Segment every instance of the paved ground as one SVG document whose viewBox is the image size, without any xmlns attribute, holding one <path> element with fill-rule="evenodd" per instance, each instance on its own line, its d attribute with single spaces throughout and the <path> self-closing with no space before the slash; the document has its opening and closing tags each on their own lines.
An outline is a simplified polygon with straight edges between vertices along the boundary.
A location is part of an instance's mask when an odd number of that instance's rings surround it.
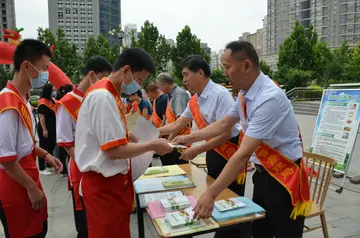
<svg viewBox="0 0 360 238">
<path fill-rule="evenodd" d="M 347 181 L 344 191 L 340 194 L 333 191 L 336 187 L 332 186 L 329 191 L 325 202 L 326 212 L 326 217 L 331 238 L 340 238 L 345 237 L 360 238 L 360 185 L 350 185 Z M 49 203 L 49 227 L 48 238 L 76 238 L 73 220 L 72 203 L 70 196 L 67 190 L 67 180 L 58 176 L 43 176 L 41 179 L 47 195 Z M 305 143 L 305 148 L 309 147 L 316 118 L 315 116 L 298 115 L 298 119 Z M 355 147 L 353 159 L 350 166 L 350 175 L 355 175 L 360 174 L 360 142 L 359 139 Z M 146 237 L 157 237 L 156 234 L 148 217 L 146 217 Z M 131 222 L 132 237 L 138 237 L 137 232 L 137 223 L 135 215 L 132 215 Z M 323 237 L 321 230 L 317 230 L 304 235 L 305 238 L 314 238 Z M 252 198 L 252 184 L 250 179 L 247 179 L 246 196 Z M 313 218 L 305 222 L 309 225 L 321 224 L 319 218 Z M 208 237 L 212 237 L 212 233 L 208 235 L 198 236 L 203 238 Z M 340 183 L 335 178 L 331 182 Z M 0 237 L 4 237 L 1 230 Z"/>
</svg>

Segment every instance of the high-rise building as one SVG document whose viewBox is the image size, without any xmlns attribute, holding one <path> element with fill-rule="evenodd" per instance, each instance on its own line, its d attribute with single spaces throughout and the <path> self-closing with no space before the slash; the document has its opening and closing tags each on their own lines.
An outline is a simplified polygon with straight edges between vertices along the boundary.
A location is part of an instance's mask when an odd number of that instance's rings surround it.
<svg viewBox="0 0 360 238">
<path fill-rule="evenodd" d="M 266 42 L 266 54 L 274 54 L 278 53 L 279 47 L 291 32 L 297 19 L 307 30 L 312 24 L 319 36 L 319 39 L 323 40 L 332 48 L 339 47 L 343 42 L 347 41 L 350 46 L 355 46 L 360 39 L 360 0 L 275 0 L 268 0 L 268 8 L 266 22 L 264 19 L 264 27 Z"/>
<path fill-rule="evenodd" d="M 15 30 L 16 29 L 15 10 L 14 0 L 1 0 L 0 3 L 1 16 L 0 19 L 0 40 L 3 41 L 4 41 L 3 34 L 3 29 Z"/>
<path fill-rule="evenodd" d="M 135 24 L 126 24 L 124 28 L 124 33 L 123 46 L 126 47 L 131 47 L 132 45 L 132 39 L 134 36 L 135 42 L 138 38 L 137 25 Z"/>
<path fill-rule="evenodd" d="M 200 48 L 203 49 L 206 53 L 210 55 L 211 53 L 211 48 L 207 46 L 209 45 L 206 43 L 200 43 Z"/>
<path fill-rule="evenodd" d="M 212 52 L 211 57 L 211 70 L 216 69 L 220 67 L 219 54 L 215 52 Z"/>
<path fill-rule="evenodd" d="M 119 26 L 121 23 L 121 7 L 120 0 L 48 0 L 49 24 L 49 28 L 54 35 L 58 27 L 62 27 L 64 31 L 66 39 L 70 42 L 76 45 L 76 46 L 79 51 L 83 51 L 87 40 L 91 36 L 97 36 L 102 33 L 109 41 L 111 45 L 115 43 L 119 43 L 116 33 L 114 36 L 108 33 L 113 30 L 119 31 Z"/>
<path fill-rule="evenodd" d="M 263 28 L 259 29 L 254 33 L 252 34 L 248 32 L 243 33 L 241 37 L 239 37 L 239 40 L 242 41 L 246 41 L 251 43 L 257 51 L 258 54 L 261 55 L 262 55 L 263 39 Z"/>
</svg>

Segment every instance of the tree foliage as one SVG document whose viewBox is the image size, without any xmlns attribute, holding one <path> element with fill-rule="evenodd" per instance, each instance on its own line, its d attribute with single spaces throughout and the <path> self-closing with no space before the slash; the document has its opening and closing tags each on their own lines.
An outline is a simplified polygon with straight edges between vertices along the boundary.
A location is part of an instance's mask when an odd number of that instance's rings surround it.
<svg viewBox="0 0 360 238">
<path fill-rule="evenodd" d="M 260 62 L 260 68 L 262 72 L 266 75 L 268 75 L 271 79 L 273 76 L 273 72 L 268 64 L 266 64 L 266 62 L 262 60 Z"/>
<path fill-rule="evenodd" d="M 213 70 L 212 71 L 211 76 L 211 80 L 216 83 L 227 83 L 228 81 L 226 77 L 225 78 L 223 69 L 215 69 Z"/>
<path fill-rule="evenodd" d="M 190 27 L 186 25 L 182 31 L 178 33 L 178 35 L 176 39 L 176 45 L 171 47 L 171 59 L 173 63 L 174 67 L 174 73 L 173 71 L 174 77 L 178 80 L 182 78 L 181 68 L 181 64 L 182 60 L 186 58 L 189 55 L 193 54 L 197 54 L 203 56 L 205 60 L 209 63 L 210 63 L 210 55 L 205 52 L 200 46 L 200 39 L 198 39 L 196 35 L 192 34 Z"/>
<path fill-rule="evenodd" d="M 83 58 L 84 56 L 84 62 L 86 62 L 93 56 L 102 56 L 106 58 L 110 63 L 114 63 L 118 57 L 120 53 L 120 48 L 118 44 L 114 44 L 111 48 L 110 42 L 109 44 L 108 38 L 107 40 L 104 35 L 100 34 L 97 38 L 93 37 L 93 36 L 88 39 L 85 46 L 84 53 Z"/>
</svg>

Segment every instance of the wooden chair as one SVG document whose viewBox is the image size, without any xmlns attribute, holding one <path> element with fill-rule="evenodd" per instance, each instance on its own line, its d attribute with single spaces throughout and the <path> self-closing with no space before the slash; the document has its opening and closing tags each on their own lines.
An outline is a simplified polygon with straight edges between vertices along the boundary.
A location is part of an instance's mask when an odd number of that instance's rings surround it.
<svg viewBox="0 0 360 238">
<path fill-rule="evenodd" d="M 310 218 L 317 216 L 320 216 L 321 224 L 320 226 L 311 227 L 305 226 L 304 233 L 312 231 L 316 229 L 322 228 L 324 237 L 328 238 L 329 236 L 325 216 L 325 210 L 323 206 L 332 176 L 332 173 L 336 162 L 334 159 L 324 156 L 307 152 L 304 152 L 304 156 L 303 158 L 305 162 L 306 168 L 308 168 L 309 176 L 310 192 L 311 198 L 313 202 L 312 209 L 309 215 L 306 216 L 305 219 Z"/>
</svg>

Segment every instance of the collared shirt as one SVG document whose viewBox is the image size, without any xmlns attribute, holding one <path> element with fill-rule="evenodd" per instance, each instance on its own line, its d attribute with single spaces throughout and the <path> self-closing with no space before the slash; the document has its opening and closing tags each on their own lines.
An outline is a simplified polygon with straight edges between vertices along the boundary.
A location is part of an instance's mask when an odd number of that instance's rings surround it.
<svg viewBox="0 0 360 238">
<path fill-rule="evenodd" d="M 0 113 L 0 162 L 4 162 L 18 160 L 18 161 L 31 153 L 34 147 L 34 143 L 32 137 L 29 133 L 27 128 L 23 122 L 19 114 L 16 110 L 9 109 Z M 35 119 L 33 115 L 30 103 L 26 102 L 27 107 L 28 107 L 32 123 L 32 133 L 36 132 L 35 131 Z M 0 93 L 7 92 L 13 92 L 13 91 L 5 87 Z M 4 168 L 0 164 L 0 169 Z M 23 96 L 23 100 L 26 101 L 26 100 Z"/>
<path fill-rule="evenodd" d="M 126 174 L 129 170 L 129 159 L 122 159 L 112 160 L 107 156 L 105 151 L 111 148 L 128 143 L 126 135 L 126 126 L 121 116 L 114 96 L 107 89 L 98 89 L 89 93 L 83 102 L 78 115 L 78 119 L 76 127 L 75 138 L 76 143 L 75 150 L 75 160 L 80 171 L 83 172 L 93 171 L 101 174 L 105 177 L 113 176 L 119 173 Z"/>
<path fill-rule="evenodd" d="M 246 135 L 253 138 L 262 140 L 266 144 L 277 150 L 290 159 L 294 161 L 302 157 L 302 145 L 299 136 L 298 125 L 294 111 L 290 102 L 283 91 L 268 77 L 262 73 L 260 74 L 247 92 L 240 91 L 239 95 L 229 114 L 232 118 L 240 118 Z M 240 100 L 240 95 L 243 95 L 245 100 L 248 123 L 246 123 L 242 110 L 242 106 Z M 253 154 L 250 160 L 256 164 L 260 164 L 255 155 Z"/>
<path fill-rule="evenodd" d="M 57 105 L 56 122 L 56 128 L 57 144 L 60 146 L 72 146 L 74 145 L 76 126 L 76 122 L 63 106 L 60 104 Z M 75 87 L 74 90 L 68 94 L 71 94 L 81 101 L 83 100 L 84 93 L 79 90 Z"/>
<path fill-rule="evenodd" d="M 190 99 L 188 94 L 187 94 L 185 90 L 176 85 L 175 86 L 171 92 L 168 96 L 171 110 L 177 115 L 175 116 L 181 116 L 181 115 L 184 111 L 185 110 Z"/>
<path fill-rule="evenodd" d="M 234 104 L 234 100 L 230 92 L 224 87 L 220 85 L 215 83 L 210 79 L 200 96 L 196 94 L 198 101 L 199 107 L 202 115 L 207 124 L 209 125 L 213 123 L 226 117 L 229 112 Z M 182 116 L 186 118 L 193 119 L 193 116 L 190 109 L 189 104 L 182 115 Z M 241 128 L 238 122 L 232 129 L 232 137 L 239 135 Z"/>
</svg>

